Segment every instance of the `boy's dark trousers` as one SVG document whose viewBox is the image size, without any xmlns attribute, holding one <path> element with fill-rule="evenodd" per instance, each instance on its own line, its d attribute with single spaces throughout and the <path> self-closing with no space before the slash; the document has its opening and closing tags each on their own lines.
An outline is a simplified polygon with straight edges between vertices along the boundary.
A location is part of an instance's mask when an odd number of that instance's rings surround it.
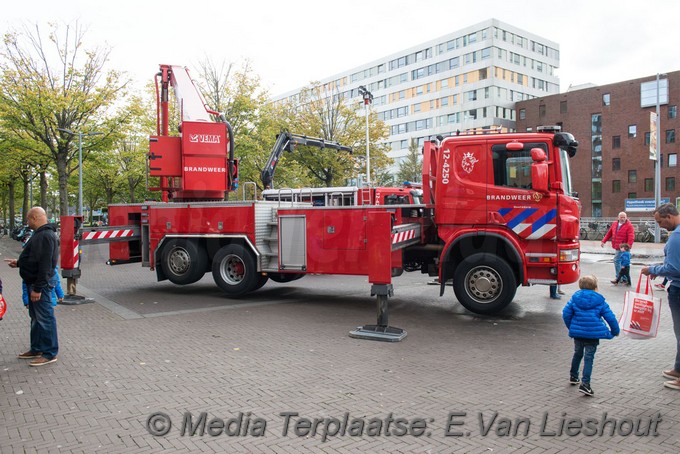
<svg viewBox="0 0 680 454">
<path fill-rule="evenodd" d="M 630 271 L 630 266 L 622 266 L 616 280 L 618 282 L 625 283 L 629 285 L 631 284 Z"/>
</svg>

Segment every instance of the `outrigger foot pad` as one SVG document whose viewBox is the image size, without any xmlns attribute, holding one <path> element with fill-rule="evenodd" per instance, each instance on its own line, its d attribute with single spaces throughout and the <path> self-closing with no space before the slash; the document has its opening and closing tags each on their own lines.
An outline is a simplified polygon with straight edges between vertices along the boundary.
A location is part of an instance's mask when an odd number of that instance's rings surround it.
<svg viewBox="0 0 680 454">
<path fill-rule="evenodd" d="M 93 303 L 95 299 L 78 295 L 72 295 L 66 294 L 63 299 L 59 304 L 62 305 L 77 305 L 82 304 Z"/>
<path fill-rule="evenodd" d="M 387 342 L 398 342 L 402 340 L 407 336 L 407 332 L 403 329 L 389 326 L 377 325 L 364 325 L 357 328 L 349 333 L 350 337 L 359 339 L 372 340 Z"/>
</svg>

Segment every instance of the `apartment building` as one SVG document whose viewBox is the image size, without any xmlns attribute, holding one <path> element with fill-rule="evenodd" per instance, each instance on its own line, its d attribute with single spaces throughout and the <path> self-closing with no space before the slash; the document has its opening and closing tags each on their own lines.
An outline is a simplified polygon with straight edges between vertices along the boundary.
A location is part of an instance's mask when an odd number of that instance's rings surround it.
<svg viewBox="0 0 680 454">
<path fill-rule="evenodd" d="M 680 193 L 676 185 L 678 177 L 678 154 L 680 150 L 678 108 L 680 101 L 680 70 L 659 76 L 657 83 L 657 75 L 600 86 L 577 87 L 565 93 L 517 102 L 517 131 L 535 130 L 535 126 L 558 124 L 565 131 L 572 133 L 580 144 L 578 153 L 571 161 L 573 185 L 582 203 L 583 217 L 614 217 L 623 209 L 632 217 L 650 217 L 650 209 L 654 207 L 656 178 L 655 161 L 650 159 L 650 143 L 656 144 L 650 121 L 650 113 L 656 113 L 657 93 L 660 113 L 657 123 L 660 151 L 660 178 L 658 182 L 661 200 L 676 203 Z"/>
<path fill-rule="evenodd" d="M 559 47 L 556 43 L 495 19 L 485 21 L 321 80 L 324 91 L 352 102 L 362 103 L 363 98 L 358 87 L 364 87 L 373 97 L 372 108 L 389 127 L 390 156 L 396 160 L 391 172 L 396 173 L 399 163 L 407 154 L 410 143 L 415 139 L 421 147 L 423 142 L 439 135 L 445 136 L 472 129 L 492 129 L 515 130 L 515 102 L 559 93 L 559 81 L 555 71 L 559 66 Z M 294 99 L 302 88 L 274 97 L 274 101 Z"/>
</svg>

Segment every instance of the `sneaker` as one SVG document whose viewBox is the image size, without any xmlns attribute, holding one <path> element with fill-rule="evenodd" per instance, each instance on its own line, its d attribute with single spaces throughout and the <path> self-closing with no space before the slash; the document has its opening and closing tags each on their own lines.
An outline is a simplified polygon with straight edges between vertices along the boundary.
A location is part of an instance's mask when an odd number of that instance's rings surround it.
<svg viewBox="0 0 680 454">
<path fill-rule="evenodd" d="M 48 358 L 46 357 L 40 357 L 35 359 L 29 363 L 30 366 L 37 367 L 56 362 L 57 361 L 57 357 Z"/>
<path fill-rule="evenodd" d="M 565 295 L 565 292 L 563 290 L 559 289 L 558 288 L 557 293 L 560 295 Z"/>
<path fill-rule="evenodd" d="M 561 298 L 561 296 L 559 295 L 551 295 L 550 298 L 556 300 L 562 299 Z"/>
<path fill-rule="evenodd" d="M 669 388 L 674 389 L 680 390 L 680 378 L 678 379 L 664 382 L 664 386 Z"/>
<path fill-rule="evenodd" d="M 574 376 L 570 376 L 570 377 L 569 381 L 570 385 L 576 385 L 580 383 L 580 381 L 578 377 Z"/>
<path fill-rule="evenodd" d="M 619 281 L 615 280 L 611 280 L 610 283 L 617 285 L 618 285 Z"/>
<path fill-rule="evenodd" d="M 593 396 L 594 394 L 593 390 L 592 389 L 589 384 L 585 383 L 581 383 L 581 384 L 578 389 L 578 391 L 588 396 Z"/>
<path fill-rule="evenodd" d="M 665 286 L 663 284 L 657 283 L 658 284 L 653 284 L 653 287 L 655 290 L 664 291 L 666 290 Z"/>
<path fill-rule="evenodd" d="M 42 356 L 42 353 L 38 352 L 34 352 L 29 350 L 29 351 L 17 355 L 17 358 L 22 359 L 31 359 L 38 358 Z"/>
<path fill-rule="evenodd" d="M 680 372 L 678 372 L 673 369 L 669 370 L 662 371 L 662 376 L 666 378 L 671 380 L 675 380 L 680 378 Z"/>
</svg>

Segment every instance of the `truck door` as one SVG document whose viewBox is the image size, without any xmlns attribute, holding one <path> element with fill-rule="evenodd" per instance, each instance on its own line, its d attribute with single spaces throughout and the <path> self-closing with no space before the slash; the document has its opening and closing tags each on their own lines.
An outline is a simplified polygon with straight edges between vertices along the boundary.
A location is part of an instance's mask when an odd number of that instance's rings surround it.
<svg viewBox="0 0 680 454">
<path fill-rule="evenodd" d="M 442 147 L 436 197 L 437 210 L 435 212 L 436 223 L 440 225 L 473 225 L 486 224 L 487 220 L 486 197 L 486 190 L 488 182 L 487 171 L 487 152 L 484 148 L 485 141 L 481 140 L 479 142 L 455 143 L 445 141 Z"/>
<path fill-rule="evenodd" d="M 554 239 L 556 235 L 557 212 L 556 199 L 540 192 L 533 190 L 531 176 L 532 157 L 530 152 L 531 148 L 541 148 L 548 153 L 549 146 L 544 143 L 527 143 L 522 150 L 508 150 L 504 144 L 496 144 L 491 147 L 493 162 L 493 178 L 494 184 L 489 186 L 487 197 L 490 222 L 503 225 L 514 231 L 520 238 L 532 240 L 539 239 Z"/>
</svg>

